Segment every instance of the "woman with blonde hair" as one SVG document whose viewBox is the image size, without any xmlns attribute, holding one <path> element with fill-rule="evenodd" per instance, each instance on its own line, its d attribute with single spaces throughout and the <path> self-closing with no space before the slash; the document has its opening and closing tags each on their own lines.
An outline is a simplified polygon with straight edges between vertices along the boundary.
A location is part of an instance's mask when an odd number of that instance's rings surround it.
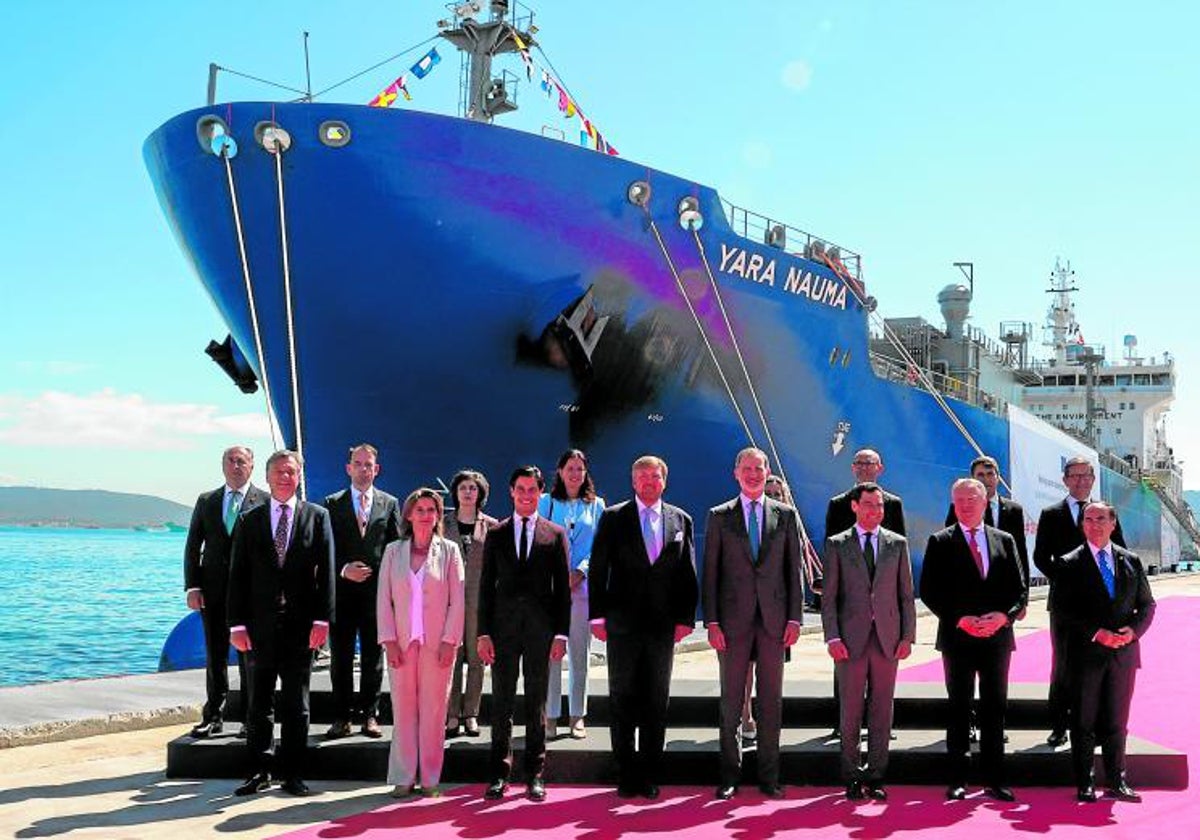
<svg viewBox="0 0 1200 840">
<path fill-rule="evenodd" d="M 377 597 L 378 637 L 386 652 L 392 700 L 393 732 L 387 777 L 396 798 L 420 792 L 433 797 L 441 795 L 438 787 L 444 759 L 444 732 L 452 666 L 461 643 L 464 620 L 464 568 L 458 545 L 442 536 L 443 504 L 439 492 L 422 487 L 409 494 L 402 507 L 401 538 L 387 545 L 381 563 Z"/>
</svg>

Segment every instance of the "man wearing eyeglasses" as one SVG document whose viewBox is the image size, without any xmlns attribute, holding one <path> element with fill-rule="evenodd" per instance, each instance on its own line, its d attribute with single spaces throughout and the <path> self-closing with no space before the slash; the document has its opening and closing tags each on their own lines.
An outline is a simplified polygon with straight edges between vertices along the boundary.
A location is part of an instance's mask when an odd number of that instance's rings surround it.
<svg viewBox="0 0 1200 840">
<path fill-rule="evenodd" d="M 1068 645 L 1069 632 L 1057 615 L 1058 590 L 1056 579 L 1062 558 L 1085 542 L 1082 526 L 1085 509 L 1095 482 L 1094 468 L 1089 458 L 1078 456 L 1065 460 L 1063 468 L 1063 482 L 1069 493 L 1064 500 L 1042 510 L 1039 518 L 1033 557 L 1034 566 L 1051 582 L 1047 606 L 1049 611 L 1052 648 L 1051 682 L 1048 697 L 1052 730 L 1046 741 L 1055 748 L 1066 743 L 1070 719 L 1070 669 Z M 1119 522 L 1115 522 L 1111 541 L 1122 548 L 1126 546 Z"/>
</svg>

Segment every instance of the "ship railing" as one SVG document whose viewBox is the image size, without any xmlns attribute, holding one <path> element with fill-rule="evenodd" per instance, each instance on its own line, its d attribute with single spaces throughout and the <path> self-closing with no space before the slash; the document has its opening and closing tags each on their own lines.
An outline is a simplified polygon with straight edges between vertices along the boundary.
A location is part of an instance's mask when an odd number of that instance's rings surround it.
<svg viewBox="0 0 1200 840">
<path fill-rule="evenodd" d="M 944 373 L 926 368 L 920 371 L 940 394 L 983 409 L 999 416 L 1005 416 L 1009 402 L 969 383 Z M 902 360 L 875 352 L 870 352 L 870 360 L 875 375 L 882 379 L 922 390 L 927 390 L 916 368 Z"/>
<path fill-rule="evenodd" d="M 795 227 L 755 212 L 737 206 L 721 198 L 721 203 L 729 225 L 734 232 L 742 237 L 774 247 L 796 256 L 820 262 L 825 262 L 814 255 L 814 249 L 836 256 L 855 280 L 862 281 L 862 259 L 860 255 Z"/>
<path fill-rule="evenodd" d="M 1109 469 L 1135 481 L 1139 480 L 1143 477 L 1141 471 L 1136 468 L 1125 460 L 1109 452 L 1098 452 L 1098 456 L 1100 464 Z"/>
</svg>

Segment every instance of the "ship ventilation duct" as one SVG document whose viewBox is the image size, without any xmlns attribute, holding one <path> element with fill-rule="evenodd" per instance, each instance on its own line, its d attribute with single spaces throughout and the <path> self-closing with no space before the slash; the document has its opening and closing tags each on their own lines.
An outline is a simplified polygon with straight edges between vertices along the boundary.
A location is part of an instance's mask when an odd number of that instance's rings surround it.
<svg viewBox="0 0 1200 840">
<path fill-rule="evenodd" d="M 965 322 L 970 315 L 970 305 L 972 298 L 971 290 L 967 286 L 960 284 L 951 284 L 942 289 L 939 293 L 937 298 L 946 326 L 946 331 L 949 338 L 954 339 L 963 338 Z"/>
</svg>

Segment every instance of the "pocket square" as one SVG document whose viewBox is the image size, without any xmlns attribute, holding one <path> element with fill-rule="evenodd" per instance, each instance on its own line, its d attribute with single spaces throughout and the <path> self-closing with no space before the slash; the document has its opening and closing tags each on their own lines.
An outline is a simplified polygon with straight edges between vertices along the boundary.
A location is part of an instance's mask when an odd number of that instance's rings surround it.
<svg viewBox="0 0 1200 840">
<path fill-rule="evenodd" d="M 680 543 L 683 541 L 684 535 L 682 531 L 677 531 L 672 538 L 671 542 L 676 543 Z"/>
</svg>

